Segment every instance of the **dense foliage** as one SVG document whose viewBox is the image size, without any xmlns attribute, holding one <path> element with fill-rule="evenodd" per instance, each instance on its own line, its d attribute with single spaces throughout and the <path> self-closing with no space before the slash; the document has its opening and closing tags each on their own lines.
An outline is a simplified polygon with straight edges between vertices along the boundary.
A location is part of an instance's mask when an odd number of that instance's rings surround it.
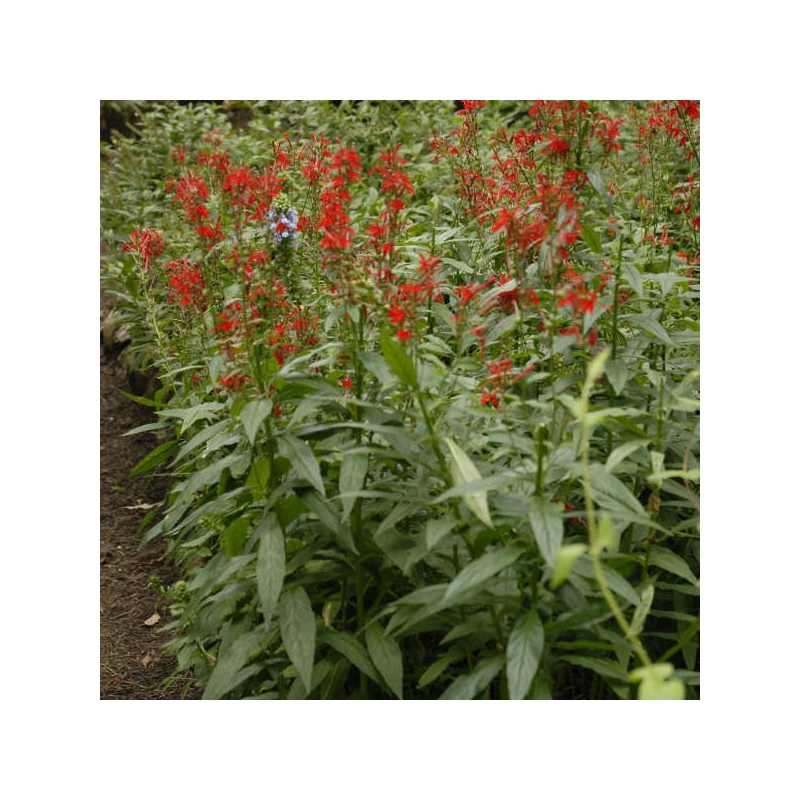
<svg viewBox="0 0 800 800">
<path fill-rule="evenodd" d="M 162 535 L 186 579 L 165 588 L 179 670 L 192 670 L 208 698 L 529 699 L 693 698 L 699 696 L 699 105 L 695 102 L 280 102 L 245 103 L 249 125 L 235 131 L 221 106 L 157 104 L 138 121 L 136 135 L 102 146 L 103 279 L 132 333 L 139 363 L 160 375 L 153 404 L 161 442 L 136 471 L 161 470 L 172 478 L 172 490 L 146 522 L 145 542 Z"/>
</svg>

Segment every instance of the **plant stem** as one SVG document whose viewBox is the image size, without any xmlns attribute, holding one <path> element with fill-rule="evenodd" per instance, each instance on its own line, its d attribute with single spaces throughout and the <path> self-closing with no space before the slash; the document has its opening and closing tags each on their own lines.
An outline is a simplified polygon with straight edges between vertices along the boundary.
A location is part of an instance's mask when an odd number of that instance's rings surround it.
<svg viewBox="0 0 800 800">
<path fill-rule="evenodd" d="M 596 579 L 602 595 L 627 639 L 632 643 L 642 663 L 651 667 L 652 663 L 638 636 L 633 632 L 606 581 L 602 569 L 601 553 L 602 547 L 598 541 L 597 525 L 591 487 L 589 464 L 589 445 L 590 427 L 588 419 L 589 398 L 594 381 L 588 378 L 584 385 L 581 400 L 582 409 L 581 424 L 581 456 L 583 471 L 583 481 L 586 500 L 586 515 L 589 534 L 589 554 Z"/>
</svg>

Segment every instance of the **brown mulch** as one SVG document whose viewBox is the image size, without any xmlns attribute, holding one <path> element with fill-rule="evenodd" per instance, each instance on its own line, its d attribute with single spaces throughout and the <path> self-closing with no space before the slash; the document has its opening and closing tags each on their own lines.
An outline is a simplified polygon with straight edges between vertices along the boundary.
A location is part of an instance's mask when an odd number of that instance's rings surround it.
<svg viewBox="0 0 800 800">
<path fill-rule="evenodd" d="M 125 437 L 124 432 L 154 420 L 151 410 L 126 398 L 118 389 L 130 392 L 129 379 L 114 350 L 107 350 L 100 344 L 100 437 L 101 441 L 100 512 L 100 699 L 199 699 L 201 691 L 186 677 L 164 684 L 176 667 L 175 659 L 161 652 L 171 636 L 162 627 L 170 618 L 163 601 L 150 584 L 151 576 L 157 576 L 166 587 L 179 577 L 166 561 L 164 544 L 157 539 L 140 549 L 138 530 L 150 504 L 157 503 L 164 498 L 168 485 L 163 478 L 148 476 L 129 477 L 130 470 L 158 443 L 150 433 Z M 154 625 L 145 625 L 157 612 L 162 619 Z"/>
</svg>

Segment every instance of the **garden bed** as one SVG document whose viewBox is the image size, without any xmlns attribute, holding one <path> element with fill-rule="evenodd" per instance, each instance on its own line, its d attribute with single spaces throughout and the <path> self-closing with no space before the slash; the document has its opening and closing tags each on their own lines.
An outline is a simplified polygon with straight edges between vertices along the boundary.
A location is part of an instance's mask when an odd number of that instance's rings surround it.
<svg viewBox="0 0 800 800">
<path fill-rule="evenodd" d="M 103 545 L 109 577 L 141 532 L 147 545 L 129 566 L 138 606 L 112 609 L 109 616 L 147 627 L 157 606 L 170 615 L 168 647 L 186 680 L 196 680 L 206 699 L 699 699 L 699 457 L 700 104 L 689 101 L 467 101 L 259 102 L 248 105 L 249 127 L 236 130 L 219 107 L 157 103 L 141 116 L 135 140 L 116 137 L 103 149 L 102 228 L 104 285 L 118 306 L 119 337 L 109 332 L 108 347 L 125 347 L 134 391 L 144 408 L 122 414 L 142 448 L 123 470 L 153 483 L 129 483 L 120 473 L 102 485 L 105 503 L 117 492 L 124 541 Z M 150 671 L 170 667 L 139 639 L 126 657 Z M 144 577 L 162 563 L 163 545 L 177 572 Z"/>
</svg>

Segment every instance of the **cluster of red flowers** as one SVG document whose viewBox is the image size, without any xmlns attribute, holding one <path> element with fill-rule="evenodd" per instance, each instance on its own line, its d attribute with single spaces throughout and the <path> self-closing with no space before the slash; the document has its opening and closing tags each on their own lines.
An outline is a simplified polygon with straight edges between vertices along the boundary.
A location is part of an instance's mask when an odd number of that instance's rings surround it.
<svg viewBox="0 0 800 800">
<path fill-rule="evenodd" d="M 266 283 L 256 279 L 250 282 L 246 288 L 245 301 L 235 300 L 228 303 L 224 310 L 215 317 L 215 332 L 219 338 L 222 352 L 226 359 L 226 371 L 220 379 L 223 385 L 231 391 L 237 391 L 249 382 L 247 375 L 250 365 L 250 357 L 257 351 L 267 358 L 274 358 L 278 366 L 282 366 L 288 357 L 306 347 L 312 347 L 319 342 L 320 320 L 308 307 L 294 304 L 290 299 L 283 283 L 276 279 Z"/>
<path fill-rule="evenodd" d="M 168 193 L 174 195 L 173 201 L 183 206 L 185 221 L 191 225 L 199 224 L 209 217 L 210 212 L 205 204 L 210 195 L 208 186 L 203 177 L 188 169 L 176 180 L 168 180 L 166 188 Z"/>
<path fill-rule="evenodd" d="M 680 147 L 686 151 L 686 160 L 690 161 L 697 156 L 693 133 L 689 130 L 692 120 L 699 120 L 699 102 L 686 100 L 665 102 L 659 101 L 649 106 L 647 119 L 638 124 L 639 140 L 636 147 L 643 148 L 649 140 L 661 130 L 665 131 L 668 137 L 676 141 Z M 646 163 L 646 156 L 642 156 L 643 163 Z"/>
<path fill-rule="evenodd" d="M 429 141 L 429 145 L 434 153 L 434 162 L 438 164 L 441 159 L 452 163 L 452 172 L 459 177 L 459 189 L 469 214 L 475 219 L 482 219 L 493 206 L 492 196 L 497 187 L 493 179 L 485 175 L 480 156 L 480 148 L 478 138 L 478 111 L 485 107 L 485 102 L 464 100 L 457 114 L 460 118 L 460 125 L 447 134 L 436 134 Z"/>
<path fill-rule="evenodd" d="M 206 306 L 204 296 L 204 282 L 201 270 L 187 259 L 176 259 L 166 264 L 165 268 L 169 275 L 169 295 L 168 300 L 172 303 L 177 302 L 183 307 L 192 307 L 202 312 Z"/>
<path fill-rule="evenodd" d="M 490 405 L 496 409 L 499 408 L 501 394 L 535 368 L 535 364 L 531 363 L 519 371 L 515 371 L 513 362 L 507 358 L 502 358 L 487 363 L 490 376 L 483 386 L 483 392 L 480 399 L 481 405 Z"/>
<path fill-rule="evenodd" d="M 420 263 L 417 267 L 416 279 L 406 281 L 394 286 L 389 301 L 388 319 L 395 327 L 396 336 L 404 341 L 408 341 L 411 336 L 414 321 L 422 304 L 431 299 L 440 300 L 439 283 L 436 273 L 436 269 L 440 262 L 440 258 L 419 254 Z"/>
<path fill-rule="evenodd" d="M 399 217 L 405 206 L 404 196 L 414 194 L 414 187 L 409 177 L 402 170 L 402 165 L 409 163 L 397 154 L 401 146 L 398 142 L 393 148 L 387 147 L 380 155 L 376 165 L 369 174 L 378 173 L 383 179 L 380 189 L 384 196 L 385 207 L 380 216 L 380 221 L 368 227 L 367 232 L 370 236 L 370 243 L 378 258 L 387 259 L 392 255 L 395 245 L 395 239 L 401 229 Z M 379 275 L 379 279 L 386 277 Z"/>
<path fill-rule="evenodd" d="M 361 171 L 360 156 L 354 151 L 341 146 L 332 156 L 330 165 L 327 171 L 328 181 L 320 195 L 322 211 L 316 227 L 323 234 L 319 245 L 322 250 L 335 252 L 347 250 L 355 233 L 351 225 L 349 206 L 352 199 L 349 186 L 358 180 Z"/>
<path fill-rule="evenodd" d="M 121 248 L 122 252 L 130 252 L 140 259 L 142 265 L 145 270 L 149 270 L 152 259 L 160 255 L 164 250 L 164 243 L 162 235 L 159 231 L 151 229 L 134 229 L 131 233 L 128 241 Z"/>
</svg>

